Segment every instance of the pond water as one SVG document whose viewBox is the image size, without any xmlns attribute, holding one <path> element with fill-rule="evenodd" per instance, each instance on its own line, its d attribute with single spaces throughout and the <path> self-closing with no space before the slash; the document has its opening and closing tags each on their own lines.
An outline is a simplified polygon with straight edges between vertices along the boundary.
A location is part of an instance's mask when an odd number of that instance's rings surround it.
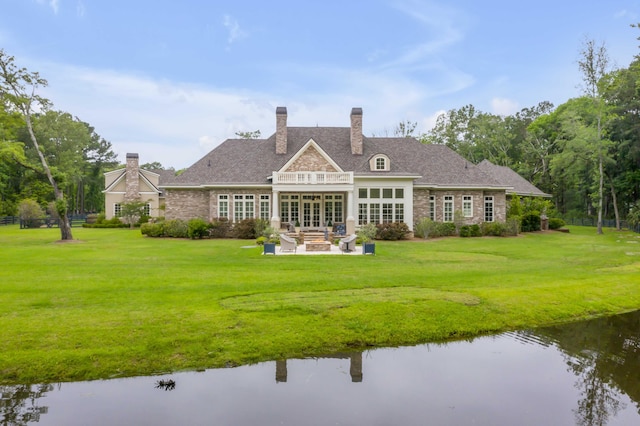
<svg viewBox="0 0 640 426">
<path fill-rule="evenodd" d="M 640 311 L 614 317 L 522 332 L 516 332 L 446 343 L 338 354 L 321 358 L 270 362 L 249 366 L 149 377 L 41 385 L 1 386 L 0 425 L 42 424 L 48 425 L 426 425 L 640 425 Z"/>
</svg>

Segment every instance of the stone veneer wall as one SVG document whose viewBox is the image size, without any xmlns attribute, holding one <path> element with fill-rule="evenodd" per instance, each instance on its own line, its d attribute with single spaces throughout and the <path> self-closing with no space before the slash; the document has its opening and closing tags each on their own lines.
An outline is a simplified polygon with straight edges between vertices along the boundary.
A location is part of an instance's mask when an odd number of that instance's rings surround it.
<svg viewBox="0 0 640 426">
<path fill-rule="evenodd" d="M 126 167 L 125 178 L 126 186 L 124 198 L 125 202 L 139 201 L 140 196 L 139 189 L 139 157 L 137 153 L 127 153 L 126 158 Z"/>
<path fill-rule="evenodd" d="M 484 196 L 494 196 L 494 221 L 504 222 L 506 219 L 506 196 L 505 192 L 495 191 L 469 190 L 453 191 L 441 191 L 418 188 L 414 189 L 413 211 L 414 213 L 414 220 L 417 221 L 425 217 L 429 217 L 430 208 L 429 199 L 430 196 L 435 196 L 435 222 L 443 222 L 444 213 L 443 208 L 445 196 L 453 196 L 454 208 L 454 212 L 458 210 L 462 211 L 462 206 L 463 196 L 472 196 L 473 208 L 473 217 L 464 219 L 465 224 L 481 224 L 484 220 Z"/>
<path fill-rule="evenodd" d="M 431 191 L 429 189 L 415 188 L 413 190 L 413 216 L 415 223 L 425 217 L 429 217 L 429 196 L 431 195 Z"/>
<path fill-rule="evenodd" d="M 303 171 L 315 171 L 336 172 L 337 170 L 322 156 L 320 152 L 311 145 L 286 171 L 288 172 Z"/>
<path fill-rule="evenodd" d="M 201 218 L 208 221 L 210 219 L 209 210 L 209 190 L 205 190 L 199 189 L 195 190 L 185 189 L 167 189 L 165 192 L 165 217 L 167 220 L 176 219 L 188 220 L 194 218 Z"/>
</svg>

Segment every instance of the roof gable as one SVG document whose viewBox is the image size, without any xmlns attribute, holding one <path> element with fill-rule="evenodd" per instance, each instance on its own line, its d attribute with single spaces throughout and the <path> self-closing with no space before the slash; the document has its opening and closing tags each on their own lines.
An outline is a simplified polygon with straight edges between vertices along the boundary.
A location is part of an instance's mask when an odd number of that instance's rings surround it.
<svg viewBox="0 0 640 426">
<path fill-rule="evenodd" d="M 344 172 L 333 159 L 311 138 L 309 140 L 279 171 L 284 172 L 308 171 Z"/>
<path fill-rule="evenodd" d="M 126 192 L 126 169 L 122 168 L 109 172 L 105 173 L 106 182 L 107 186 L 103 192 Z M 139 187 L 139 192 L 152 192 L 159 193 L 161 192 L 158 187 L 159 174 L 143 169 L 139 169 L 138 175 Z"/>
</svg>

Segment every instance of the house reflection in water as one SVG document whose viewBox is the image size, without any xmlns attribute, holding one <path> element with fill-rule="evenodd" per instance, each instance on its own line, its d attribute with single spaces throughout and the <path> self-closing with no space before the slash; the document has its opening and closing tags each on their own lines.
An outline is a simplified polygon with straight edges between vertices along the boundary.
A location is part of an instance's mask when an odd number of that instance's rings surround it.
<svg viewBox="0 0 640 426">
<path fill-rule="evenodd" d="M 318 357 L 318 359 L 328 358 L 333 359 L 350 359 L 350 371 L 351 381 L 355 383 L 362 382 L 363 380 L 362 365 L 362 352 L 354 352 L 352 353 L 339 353 L 329 356 Z M 288 371 L 287 370 L 287 360 L 278 360 L 276 363 L 276 371 L 275 376 L 277 384 L 287 382 Z"/>
</svg>

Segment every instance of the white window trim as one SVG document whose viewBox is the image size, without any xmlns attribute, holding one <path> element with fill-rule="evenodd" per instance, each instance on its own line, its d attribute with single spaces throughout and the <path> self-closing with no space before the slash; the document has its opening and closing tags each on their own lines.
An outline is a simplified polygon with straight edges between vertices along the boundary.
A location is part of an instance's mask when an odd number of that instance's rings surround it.
<svg viewBox="0 0 640 426">
<path fill-rule="evenodd" d="M 218 197 L 218 201 L 217 212 L 218 218 L 224 218 L 229 219 L 230 201 L 229 197 L 230 198 L 228 194 L 219 194 Z M 222 216 L 221 213 L 221 206 L 223 202 L 226 203 L 226 215 Z"/>
<path fill-rule="evenodd" d="M 389 171 L 390 169 L 390 161 L 389 157 L 383 154 L 375 154 L 370 160 L 370 170 L 373 171 Z M 378 160 L 382 160 L 383 162 L 383 168 L 378 168 Z"/>
<path fill-rule="evenodd" d="M 443 197 L 443 207 L 442 205 L 443 213 L 443 222 L 453 222 L 454 218 L 455 205 L 454 204 L 454 197 L 450 195 L 448 195 Z M 451 207 L 450 218 L 451 219 L 447 220 L 447 206 L 450 205 Z"/>
<path fill-rule="evenodd" d="M 462 209 L 464 217 L 468 218 L 473 217 L 473 196 L 469 195 L 463 195 L 462 198 Z M 468 215 L 465 211 L 465 204 L 469 202 L 469 210 Z"/>
<path fill-rule="evenodd" d="M 484 199 L 484 221 L 487 222 L 494 222 L 495 220 L 495 201 L 493 196 L 485 196 Z M 487 210 L 486 205 L 487 207 L 487 202 L 490 202 L 491 206 L 491 216 L 490 220 L 487 220 Z"/>
</svg>

